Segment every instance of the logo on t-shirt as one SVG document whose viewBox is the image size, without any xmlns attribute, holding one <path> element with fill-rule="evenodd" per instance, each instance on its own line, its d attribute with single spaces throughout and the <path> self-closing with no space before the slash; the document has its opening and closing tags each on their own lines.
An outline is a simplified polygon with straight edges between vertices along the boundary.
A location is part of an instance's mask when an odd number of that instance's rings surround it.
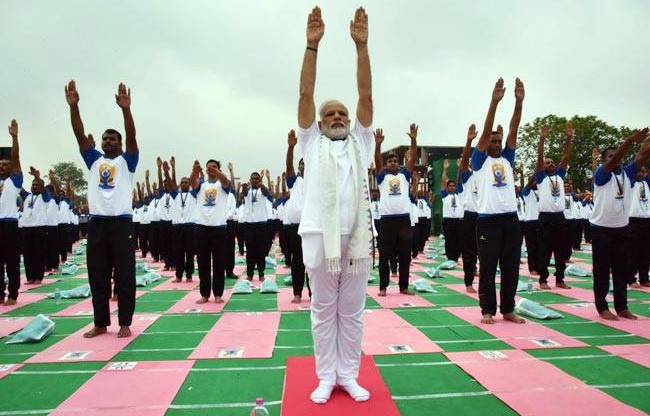
<svg viewBox="0 0 650 416">
<path fill-rule="evenodd" d="M 171 208 L 170 207 L 170 196 L 168 195 L 166 195 L 165 203 L 164 207 L 167 209 Z"/>
<path fill-rule="evenodd" d="M 501 163 L 495 163 L 492 165 L 493 181 L 493 186 L 498 187 L 502 187 L 507 186 L 507 179 L 504 165 Z"/>
<path fill-rule="evenodd" d="M 391 178 L 388 183 L 389 196 L 390 195 L 401 195 L 401 183 L 399 179 L 400 178 Z"/>
<path fill-rule="evenodd" d="M 643 203 L 647 203 L 648 200 L 647 199 L 646 193 L 645 186 L 641 185 L 639 192 L 639 200 Z M 1 193 L 1 186 L 0 188 L 0 195 Z"/>
<path fill-rule="evenodd" d="M 99 186 L 101 189 L 110 190 L 114 189 L 115 186 L 114 183 L 116 172 L 116 167 L 113 165 L 107 163 L 103 163 L 99 165 Z"/>
<path fill-rule="evenodd" d="M 210 207 L 214 206 L 216 205 L 217 193 L 217 189 L 206 189 L 204 193 L 204 201 L 203 206 Z"/>
<path fill-rule="evenodd" d="M 557 181 L 557 179 L 555 182 L 551 180 L 549 180 L 549 183 L 551 194 L 552 197 L 557 198 L 560 196 L 560 192 L 559 185 Z"/>
</svg>

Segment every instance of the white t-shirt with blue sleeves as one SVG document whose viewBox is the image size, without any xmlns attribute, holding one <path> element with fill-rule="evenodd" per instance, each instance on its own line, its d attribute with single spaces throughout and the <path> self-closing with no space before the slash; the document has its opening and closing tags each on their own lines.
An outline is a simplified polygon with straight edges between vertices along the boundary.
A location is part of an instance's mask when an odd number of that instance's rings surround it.
<svg viewBox="0 0 650 416">
<path fill-rule="evenodd" d="M 138 163 L 139 153 L 131 154 L 126 152 L 112 159 L 106 157 L 100 152 L 94 148 L 90 148 L 81 153 L 88 169 L 88 190 L 87 194 L 89 211 L 91 216 L 104 217 L 132 217 L 132 194 L 134 174 Z"/>
<path fill-rule="evenodd" d="M 396 174 L 392 174 L 384 170 L 376 174 L 377 184 L 380 192 L 379 209 L 380 217 L 385 218 L 393 216 L 406 216 L 410 215 L 411 209 L 411 201 L 409 195 L 411 174 L 407 169 L 401 168 Z"/>
<path fill-rule="evenodd" d="M 565 203 L 564 180 L 566 173 L 562 167 L 556 169 L 555 174 L 550 176 L 544 171 L 540 171 L 535 174 L 539 198 L 539 212 L 544 213 L 554 213 L 563 212 L 565 208 Z"/>
<path fill-rule="evenodd" d="M 471 164 L 478 192 L 477 211 L 480 217 L 486 217 L 503 214 L 516 214 L 517 208 L 513 168 L 515 161 L 515 150 L 506 146 L 503 150 L 501 156 L 496 158 L 488 156 L 486 152 L 482 152 L 477 149 L 474 150 L 471 157 Z"/>
<path fill-rule="evenodd" d="M 648 200 L 650 197 L 650 178 L 644 179 L 646 180 L 638 181 L 634 184 L 632 197 L 629 216 L 635 218 L 639 218 L 650 219 L 650 204 Z"/>
<path fill-rule="evenodd" d="M 636 176 L 636 163 L 633 162 L 623 168 L 612 172 L 606 172 L 603 165 L 599 166 L 594 173 L 594 192 L 593 196 L 594 204 L 593 213 L 590 221 L 592 225 L 613 228 L 618 228 L 627 226 L 629 222 L 628 216 L 632 200 L 632 189 Z"/>
<path fill-rule="evenodd" d="M 19 206 L 17 200 L 20 195 L 23 184 L 23 174 L 13 174 L 4 179 L 0 179 L 0 221 L 17 221 L 19 216 Z"/>
</svg>

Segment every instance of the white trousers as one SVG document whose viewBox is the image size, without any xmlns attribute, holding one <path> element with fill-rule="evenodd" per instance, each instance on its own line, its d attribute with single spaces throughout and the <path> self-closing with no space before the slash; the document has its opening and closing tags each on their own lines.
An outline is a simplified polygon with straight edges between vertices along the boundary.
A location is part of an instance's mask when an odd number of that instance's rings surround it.
<svg viewBox="0 0 650 416">
<path fill-rule="evenodd" d="M 349 236 L 341 236 L 342 269 L 340 273 L 333 274 L 326 271 L 326 262 L 322 261 L 316 268 L 308 268 L 309 277 L 312 292 L 311 307 L 311 319 L 317 375 L 320 383 L 329 384 L 344 384 L 357 378 L 360 364 L 363 329 L 363 319 L 369 270 L 354 276 L 349 273 L 349 259 L 347 255 Z M 303 240 L 303 247 L 310 243 Z"/>
</svg>

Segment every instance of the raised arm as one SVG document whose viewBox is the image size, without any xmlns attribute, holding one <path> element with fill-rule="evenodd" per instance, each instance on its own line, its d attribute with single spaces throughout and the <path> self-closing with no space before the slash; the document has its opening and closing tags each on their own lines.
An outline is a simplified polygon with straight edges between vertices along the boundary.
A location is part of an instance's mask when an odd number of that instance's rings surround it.
<svg viewBox="0 0 650 416">
<path fill-rule="evenodd" d="M 369 57 L 367 44 L 368 38 L 368 17 L 363 7 L 361 7 L 356 10 L 354 18 L 350 23 L 350 34 L 356 45 L 357 55 L 357 85 L 358 91 L 357 118 L 364 127 L 370 127 L 372 123 L 373 113 L 370 61 Z"/>
<path fill-rule="evenodd" d="M 611 172 L 617 167 L 633 145 L 641 142 L 645 139 L 648 134 L 648 128 L 644 128 L 643 130 L 636 130 L 629 136 L 625 140 L 616 150 L 613 155 L 612 158 L 605 162 L 604 168 L 607 173 Z"/>
<path fill-rule="evenodd" d="M 300 78 L 299 95 L 298 122 L 299 126 L 305 129 L 310 127 L 313 123 L 315 119 L 315 111 L 314 94 L 316 74 L 316 68 L 318 45 L 324 33 L 325 26 L 321 16 L 321 11 L 319 7 L 314 7 L 308 17 L 306 35 L 307 45 L 304 54 Z"/>
<path fill-rule="evenodd" d="M 518 130 L 521 119 L 524 96 L 525 96 L 524 83 L 518 78 L 516 78 L 515 85 L 515 105 L 513 114 L 510 123 L 509 130 L 507 138 L 507 146 L 511 149 L 516 149 L 517 142 Z"/>
<path fill-rule="evenodd" d="M 145 183 L 148 197 L 152 197 L 152 189 L 150 183 L 150 177 L 149 179 L 150 173 L 148 169 L 145 172 Z"/>
<path fill-rule="evenodd" d="M 286 178 L 287 177 L 286 172 L 283 172 L 282 175 L 281 182 L 282 194 L 285 195 L 287 191 Z"/>
<path fill-rule="evenodd" d="M 410 137 L 410 141 L 409 158 L 407 164 L 407 170 L 412 173 L 414 172 L 417 155 L 417 142 L 418 126 L 413 123 L 410 126 L 410 131 L 406 134 Z"/>
<path fill-rule="evenodd" d="M 219 181 L 221 182 L 223 188 L 226 188 L 230 187 L 231 182 L 230 181 L 222 171 L 218 168 L 211 165 L 208 167 L 208 171 L 214 173 Z"/>
<path fill-rule="evenodd" d="M 164 177 L 165 179 L 167 184 L 165 188 L 165 191 L 170 192 L 170 193 L 175 190 L 175 189 L 172 184 L 172 180 L 170 176 L 170 167 L 167 161 L 164 161 L 162 167 L 163 165 Z M 162 185 L 166 182 L 161 182 Z"/>
<path fill-rule="evenodd" d="M 51 184 L 54 189 L 55 195 L 53 196 L 57 196 L 60 194 L 61 190 L 60 185 L 56 178 L 56 174 L 55 174 L 54 170 L 49 170 L 48 175 L 49 183 Z"/>
<path fill-rule="evenodd" d="M 66 100 L 69 105 L 72 128 L 78 143 L 80 152 L 84 152 L 93 146 L 93 142 L 85 134 L 78 104 L 79 102 L 79 95 L 77 90 L 75 81 L 71 79 L 65 88 Z"/>
<path fill-rule="evenodd" d="M 202 170 L 201 166 L 198 160 L 195 160 L 190 178 L 190 186 L 191 186 L 193 190 L 198 191 L 200 186 L 200 178 Z"/>
<path fill-rule="evenodd" d="M 494 87 L 490 103 L 486 117 L 482 134 L 477 145 L 477 149 L 483 153 L 487 150 L 490 140 L 496 111 L 498 104 L 504 96 L 505 90 L 503 78 L 499 78 Z"/>
<path fill-rule="evenodd" d="M 264 174 L 265 178 L 266 176 L 267 184 L 267 189 L 268 189 L 270 193 L 273 189 L 272 181 L 271 180 L 270 173 L 268 169 L 265 169 Z"/>
<path fill-rule="evenodd" d="M 383 170 L 383 159 L 381 153 L 381 145 L 384 140 L 383 129 L 379 128 L 374 132 L 375 144 L 375 165 L 376 173 L 380 175 Z"/>
<path fill-rule="evenodd" d="M 560 163 L 560 167 L 566 172 L 568 170 L 568 166 L 571 158 L 573 145 L 574 129 L 570 120 L 565 127 L 565 133 L 566 137 L 565 141 L 563 154 L 562 159 Z"/>
<path fill-rule="evenodd" d="M 161 158 L 159 157 L 158 156 L 156 161 L 157 165 L 157 175 L 159 187 L 162 192 L 163 188 L 164 190 L 163 185 L 162 166 L 163 163 Z"/>
<path fill-rule="evenodd" d="M 417 193 L 420 176 L 419 172 L 415 169 L 412 173 L 411 192 L 414 198 L 417 198 Z"/>
<path fill-rule="evenodd" d="M 176 170 L 175 157 L 171 156 L 170 160 L 171 172 L 172 172 L 171 176 L 171 180 L 173 188 L 175 191 L 178 187 L 176 175 Z"/>
<path fill-rule="evenodd" d="M 288 144 L 287 152 L 286 157 L 286 167 L 285 165 L 286 176 L 290 177 L 295 176 L 295 173 L 293 165 L 294 153 L 294 149 L 297 142 L 297 138 L 294 130 L 293 129 L 289 131 L 287 140 Z"/>
<path fill-rule="evenodd" d="M 477 134 L 476 127 L 474 124 L 471 124 L 468 130 L 466 143 L 461 155 L 460 171 L 465 172 L 469 171 L 469 159 L 471 151 L 471 147 L 472 141 L 476 138 Z"/>
<path fill-rule="evenodd" d="M 12 166 L 12 174 L 17 175 L 23 174 L 21 169 L 19 153 L 18 130 L 18 125 L 15 119 L 11 121 L 11 122 L 8 128 L 9 133 L 12 138 L 11 158 Z"/>
<path fill-rule="evenodd" d="M 126 141 L 126 152 L 130 154 L 134 154 L 138 153 L 138 148 L 136 138 L 136 131 L 134 122 L 130 108 L 131 102 L 131 97 L 130 88 L 128 88 L 121 82 L 118 87 L 118 91 L 115 96 L 117 104 L 122 110 L 124 121 Z"/>
<path fill-rule="evenodd" d="M 540 137 L 538 143 L 537 149 L 536 172 L 541 172 L 544 168 L 544 148 L 545 142 L 548 137 L 550 131 L 550 127 L 547 123 L 541 127 L 540 132 Z"/>
<path fill-rule="evenodd" d="M 635 161 L 638 169 L 640 169 L 647 164 L 648 160 L 650 160 L 650 135 L 646 135 L 646 137 L 639 151 L 636 156 Z"/>
<path fill-rule="evenodd" d="M 74 197 L 74 191 L 71 184 L 71 180 L 70 177 L 66 177 L 65 179 L 66 183 L 66 197 L 71 201 L 73 201 Z"/>
<path fill-rule="evenodd" d="M 231 184 L 231 186 L 235 192 L 235 193 L 236 198 L 239 194 L 239 187 L 236 186 L 236 184 L 234 172 L 234 166 L 232 161 L 231 160 L 228 164 L 229 177 Z"/>
<path fill-rule="evenodd" d="M 592 160 L 591 168 L 592 174 L 597 169 L 598 163 L 600 160 L 600 154 L 597 148 L 593 148 L 592 151 L 592 155 L 591 162 Z"/>
<path fill-rule="evenodd" d="M 446 190 L 447 186 L 448 178 L 449 159 L 444 159 L 443 164 L 443 169 L 441 178 L 441 182 L 440 186 L 442 191 Z"/>
</svg>

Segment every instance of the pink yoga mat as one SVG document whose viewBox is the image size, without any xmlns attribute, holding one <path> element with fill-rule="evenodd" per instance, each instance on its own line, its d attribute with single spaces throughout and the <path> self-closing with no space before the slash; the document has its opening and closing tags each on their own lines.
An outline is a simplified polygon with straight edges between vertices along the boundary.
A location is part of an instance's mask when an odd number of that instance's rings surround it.
<svg viewBox="0 0 650 416">
<path fill-rule="evenodd" d="M 157 273 L 159 274 L 163 277 L 175 278 L 175 271 L 173 270 L 161 270 Z"/>
<path fill-rule="evenodd" d="M 453 278 L 464 279 L 464 273 L 463 271 L 455 270 L 441 270 L 443 269 L 439 270 L 439 271 L 441 275 L 453 277 Z"/>
<path fill-rule="evenodd" d="M 620 402 L 603 392 L 589 386 L 549 363 L 534 358 L 525 352 L 517 350 L 493 351 L 444 353 L 448 358 L 519 414 L 530 416 L 569 415 L 576 416 L 643 415 L 644 413 Z"/>
<path fill-rule="evenodd" d="M 435 306 L 427 300 L 417 295 L 409 295 L 401 294 L 398 287 L 394 286 L 389 286 L 387 289 L 387 296 L 382 297 L 378 295 L 379 291 L 379 286 L 367 286 L 367 294 L 372 297 L 382 308 L 394 309 L 395 308 L 422 307 L 430 307 Z"/>
<path fill-rule="evenodd" d="M 202 295 L 197 291 L 190 292 L 170 308 L 167 313 L 189 314 L 194 313 L 221 313 L 233 293 L 230 289 L 229 289 L 224 291 L 222 299 L 224 302 L 218 304 L 214 302 L 214 298 L 210 298 L 209 302 L 202 304 L 197 304 L 196 301 L 200 299 Z"/>
<path fill-rule="evenodd" d="M 70 306 L 67 308 L 54 314 L 54 316 L 61 317 L 82 316 L 86 316 L 93 315 L 94 311 L 92 303 L 92 298 L 88 298 Z M 118 302 L 110 300 L 109 303 L 109 309 L 110 313 L 115 313 L 118 309 Z M 135 295 L 136 299 L 147 292 L 141 291 L 136 291 Z"/>
<path fill-rule="evenodd" d="M 421 272 L 425 272 L 425 268 L 418 264 L 411 263 L 410 268 L 411 269 L 409 269 L 411 273 Z"/>
<path fill-rule="evenodd" d="M 414 353 L 418 353 L 441 352 L 443 350 L 416 328 L 403 319 L 390 309 L 364 310 L 364 326 L 362 348 L 364 354 L 371 355 L 380 355 Z"/>
<path fill-rule="evenodd" d="M 650 369 L 650 344 L 629 344 L 631 345 L 601 346 L 599 348 L 611 354 L 633 362 Z"/>
<path fill-rule="evenodd" d="M 233 269 L 233 273 L 238 276 L 241 276 L 246 274 L 246 266 L 242 265 L 235 265 Z"/>
<path fill-rule="evenodd" d="M 318 386 L 315 370 L 315 361 L 313 357 L 288 357 L 285 375 L 281 412 L 282 416 L 308 415 L 313 416 L 361 416 L 365 415 L 398 416 L 399 412 L 383 379 L 372 358 L 368 356 L 362 356 L 358 380 L 360 384 L 370 392 L 370 400 L 362 403 L 355 403 L 348 394 L 338 389 L 334 390 L 328 403 L 324 405 L 318 405 L 311 402 L 310 397 L 311 392 Z"/>
<path fill-rule="evenodd" d="M 52 284 L 56 283 L 60 280 L 58 279 L 46 278 L 40 283 L 42 284 L 26 284 L 26 281 L 22 281 L 20 286 L 19 293 L 25 293 L 31 290 L 42 287 L 48 286 Z"/>
<path fill-rule="evenodd" d="M 295 311 L 310 311 L 310 301 L 309 297 L 303 297 L 301 303 L 299 304 L 290 303 L 293 298 L 293 288 L 283 288 L 278 292 L 277 299 L 277 307 L 278 311 L 284 312 Z"/>
<path fill-rule="evenodd" d="M 557 288 L 553 287 L 552 292 L 556 294 L 561 295 L 565 297 L 586 302 L 594 302 L 594 292 L 591 290 L 580 288 L 574 287 L 570 289 L 563 289 Z M 613 296 L 609 293 L 606 298 L 609 301 L 613 301 Z"/>
<path fill-rule="evenodd" d="M 176 282 L 175 276 L 174 278 L 169 279 L 159 285 L 152 288 L 153 291 L 158 291 L 181 290 L 188 291 L 196 289 L 198 287 L 199 283 L 198 279 L 192 280 L 190 283 L 185 280 L 181 282 Z"/>
<path fill-rule="evenodd" d="M 8 317 L 6 318 L 0 318 L 0 338 L 5 337 L 21 330 L 34 318 L 30 317 Z"/>
<path fill-rule="evenodd" d="M 51 415 L 109 415 L 114 414 L 125 415 L 160 416 L 164 415 L 195 362 L 187 360 L 185 361 L 128 362 L 119 362 L 109 363 L 82 386 L 55 410 Z"/>
<path fill-rule="evenodd" d="M 287 275 L 291 274 L 291 269 L 285 266 L 282 266 L 278 265 L 275 270 L 275 273 L 281 275 Z"/>
<path fill-rule="evenodd" d="M 117 338 L 116 334 L 119 329 L 117 319 L 113 319 L 112 325 L 108 329 L 108 333 L 89 339 L 84 338 L 82 335 L 93 327 L 92 323 L 72 334 L 55 344 L 27 360 L 26 363 L 78 362 L 79 361 L 108 361 L 136 338 L 158 318 L 158 315 L 134 315 L 131 327 L 132 336 L 127 338 Z"/>
<path fill-rule="evenodd" d="M 446 308 L 449 312 L 479 328 L 502 341 L 515 348 L 524 350 L 529 349 L 559 348 L 574 347 L 586 347 L 587 344 L 567 336 L 549 328 L 528 320 L 525 324 L 518 324 L 503 320 L 495 317 L 496 323 L 491 325 L 479 323 L 482 317 L 481 312 L 479 307 L 454 307 L 452 308 Z"/>
<path fill-rule="evenodd" d="M 193 359 L 238 358 L 271 358 L 279 325 L 280 317 L 280 312 L 247 312 L 245 313 L 224 313 L 188 358 Z"/>
<path fill-rule="evenodd" d="M 36 293 L 28 293 L 19 294 L 16 305 L 7 306 L 6 304 L 0 304 L 0 315 L 5 314 L 12 311 L 23 307 L 24 306 L 40 301 L 46 298 L 47 296 L 46 294 Z"/>
<path fill-rule="evenodd" d="M 18 370 L 24 365 L 21 364 L 0 364 L 0 380 L 1 380 L 5 377 Z"/>
<path fill-rule="evenodd" d="M 554 309 L 574 315 L 584 319 L 590 320 L 615 329 L 648 339 L 650 339 L 650 318 L 641 317 L 637 320 L 621 319 L 615 321 L 607 320 L 600 318 L 594 304 L 588 303 L 590 304 L 561 304 L 547 305 Z"/>
<path fill-rule="evenodd" d="M 628 287 L 629 290 L 633 290 L 642 292 L 646 293 L 650 293 L 650 287 L 643 287 L 643 286 L 639 288 Z"/>
<path fill-rule="evenodd" d="M 463 284 L 448 284 L 444 286 L 454 291 L 462 294 L 478 301 L 479 299 L 478 293 L 468 293 L 466 290 L 466 286 Z"/>
</svg>

